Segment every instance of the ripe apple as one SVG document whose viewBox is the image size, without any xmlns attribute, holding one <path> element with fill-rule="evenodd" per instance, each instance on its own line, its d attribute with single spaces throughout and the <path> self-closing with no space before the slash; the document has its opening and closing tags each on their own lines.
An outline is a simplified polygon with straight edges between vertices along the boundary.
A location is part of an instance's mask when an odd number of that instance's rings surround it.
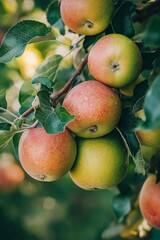
<svg viewBox="0 0 160 240">
<path fill-rule="evenodd" d="M 125 177 L 128 166 L 128 150 L 120 134 L 116 129 L 110 133 L 102 137 L 91 139 L 85 139 L 81 138 L 77 139 L 77 143 L 78 149 L 77 156 L 73 166 L 70 172 L 71 179 L 75 182 L 75 184 L 82 188 L 87 190 L 96 189 L 105 189 L 114 187 Z"/>
<path fill-rule="evenodd" d="M 85 35 L 95 35 L 105 30 L 108 26 L 110 22 L 114 7 L 114 1 L 112 0 L 98 0 L 100 1 L 92 0 L 82 0 L 78 1 L 72 0 L 61 0 L 60 10 L 62 19 L 67 26 L 74 32 Z"/>
<path fill-rule="evenodd" d="M 63 102 L 63 106 L 70 112 L 68 113 L 75 115 L 75 119 L 66 126 L 77 135 L 81 137 L 88 138 L 93 138 L 102 136 L 112 131 L 116 126 L 120 118 L 121 114 L 121 102 L 116 92 L 107 86 L 97 81 L 92 80 L 88 80 L 77 85 L 71 89 L 65 97 Z"/>
<path fill-rule="evenodd" d="M 1 161 L 0 162 L 0 191 L 3 192 L 7 192 L 12 190 L 19 186 L 23 181 L 24 179 L 24 173 L 22 169 L 16 162 L 10 161 L 9 162 L 8 157 L 6 153 L 4 153 L 5 159 Z"/>
<path fill-rule="evenodd" d="M 98 40 L 89 53 L 88 62 L 88 67 L 91 74 L 95 79 L 108 85 L 109 86 L 117 88 L 122 88 L 130 84 L 137 79 L 141 71 L 142 67 L 142 57 L 139 49 L 137 46 L 132 40 L 125 36 L 120 34 L 110 34 L 105 36 Z"/>
<path fill-rule="evenodd" d="M 139 204 L 141 212 L 143 216 L 148 222 L 150 225 L 156 228 L 160 229 L 160 183 L 156 183 L 156 175 L 150 175 L 146 180 L 144 183 L 140 192 L 139 200 Z"/>
<path fill-rule="evenodd" d="M 142 145 L 156 148 L 160 148 L 160 129 L 155 129 L 153 130 L 138 130 L 137 129 L 136 134 L 139 140 Z M 136 114 L 136 116 L 143 120 L 145 120 L 145 114 L 143 109 L 139 111 Z"/>
<path fill-rule="evenodd" d="M 23 133 L 20 139 L 19 146 L 19 156 L 22 166 L 27 173 L 33 178 L 37 180 L 44 181 L 52 181 L 56 180 L 64 175 L 69 171 L 72 166 L 75 159 L 76 153 L 76 144 L 74 139 L 70 132 L 67 129 L 63 132 L 55 135 L 51 134 L 47 134 L 43 128 L 33 128 L 35 129 L 30 129 L 24 132 Z"/>
</svg>

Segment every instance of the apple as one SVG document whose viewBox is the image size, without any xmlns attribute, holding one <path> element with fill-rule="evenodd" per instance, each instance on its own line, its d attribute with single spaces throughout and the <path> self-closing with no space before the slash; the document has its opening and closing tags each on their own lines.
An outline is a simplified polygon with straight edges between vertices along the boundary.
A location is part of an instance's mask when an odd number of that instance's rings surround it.
<svg viewBox="0 0 160 240">
<path fill-rule="evenodd" d="M 93 80 L 89 80 L 81 83 L 72 88 L 65 97 L 63 102 L 63 106 L 67 109 L 69 113 L 74 115 L 75 119 L 66 126 L 72 131 L 72 132 L 81 137 L 88 138 L 94 138 L 102 136 L 112 131 L 116 127 L 121 115 L 121 102 L 116 92 L 107 86 L 97 81 Z"/>
<path fill-rule="evenodd" d="M 156 179 L 156 175 L 152 174 L 154 175 L 150 175 L 145 181 L 140 192 L 139 200 L 139 204 L 141 212 L 143 216 L 151 226 L 156 228 L 159 229 L 160 229 L 160 185 L 159 181 L 157 184 Z"/>
<path fill-rule="evenodd" d="M 98 189 L 104 189 L 111 188 L 117 186 L 126 174 L 128 166 L 128 151 L 127 147 L 120 134 L 116 129 L 110 133 L 102 137 L 91 139 L 87 139 L 81 138 L 77 139 L 77 144 L 78 148 L 77 155 L 76 159 L 72 168 L 70 171 L 70 175 L 75 184 L 82 188 L 87 190 Z"/>
<path fill-rule="evenodd" d="M 142 145 L 156 148 L 160 148 L 160 129 L 156 129 L 152 130 L 138 130 L 135 132 L 139 140 Z M 137 118 L 138 117 L 144 121 L 145 121 L 146 118 L 145 115 L 143 108 L 142 110 L 139 110 L 136 114 Z"/>
<path fill-rule="evenodd" d="M 121 88 L 125 87 L 135 81 L 138 77 L 141 71 L 142 67 L 142 57 L 139 49 L 135 43 L 132 40 L 125 36 L 120 34 L 110 34 L 103 37 L 96 42 L 89 53 L 88 62 L 88 67 L 91 74 L 95 79 L 108 85 L 109 86 L 117 88 Z"/>
<path fill-rule="evenodd" d="M 56 134 L 49 134 L 42 128 L 35 128 L 24 131 L 20 139 L 19 146 L 19 156 L 21 164 L 25 171 L 33 178 L 37 180 L 44 181 L 52 181 L 56 180 L 64 175 L 69 171 L 73 164 L 76 156 L 76 144 L 74 139 L 70 132 L 67 129 L 63 132 Z"/>
<path fill-rule="evenodd" d="M 110 23 L 111 18 L 114 8 L 114 1 L 112 0 L 98 0 L 100 1 L 92 0 L 77 0 L 79 1 L 71 0 L 61 0 L 60 9 L 60 11 L 62 19 L 69 29 L 76 33 L 86 35 L 95 35 L 103 31 L 107 28 Z"/>
<path fill-rule="evenodd" d="M 4 158 L 0 160 L 0 192 L 7 192 L 12 190 L 19 186 L 24 180 L 24 173 L 22 169 L 16 162 L 12 161 L 10 161 L 10 157 L 9 154 L 5 153 L 2 154 L 4 154 Z"/>
</svg>

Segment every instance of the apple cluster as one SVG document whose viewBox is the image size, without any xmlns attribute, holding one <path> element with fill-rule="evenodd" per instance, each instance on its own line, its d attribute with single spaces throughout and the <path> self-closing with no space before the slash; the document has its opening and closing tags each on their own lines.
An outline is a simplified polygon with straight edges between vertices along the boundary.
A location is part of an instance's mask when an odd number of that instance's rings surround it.
<svg viewBox="0 0 160 240">
<path fill-rule="evenodd" d="M 20 161 L 25 171 L 32 177 L 37 180 L 44 181 L 54 181 L 68 173 L 75 184 L 82 188 L 87 190 L 98 189 L 107 189 L 117 186 L 125 176 L 127 171 L 129 160 L 129 153 L 128 148 L 121 134 L 117 128 L 117 125 L 121 117 L 122 107 L 121 99 L 117 93 L 116 89 L 122 91 L 131 84 L 134 84 L 139 76 L 142 69 L 142 57 L 139 49 L 135 42 L 123 35 L 119 34 L 109 34 L 100 38 L 92 47 L 88 55 L 88 69 L 93 78 L 82 82 L 73 87 L 66 95 L 63 101 L 63 105 L 69 113 L 75 116 L 74 120 L 68 123 L 65 131 L 54 135 L 48 133 L 42 128 L 33 128 L 26 131 L 22 134 L 19 144 L 19 153 Z M 67 27 L 72 31 L 79 34 L 92 36 L 101 33 L 109 26 L 114 9 L 114 0 L 82 0 L 78 1 L 72 0 L 61 0 L 60 7 L 60 11 L 62 19 Z M 149 224 L 160 229 L 160 210 L 158 209 L 160 196 L 160 184 L 156 184 L 156 175 L 151 175 L 145 182 L 140 193 L 140 208 L 143 216 L 147 219 Z M 156 148 L 160 146 L 160 131 L 136 131 L 137 136 L 142 145 Z M 137 113 L 138 118 L 145 114 L 141 112 Z"/>
<path fill-rule="evenodd" d="M 69 113 L 75 116 L 75 119 L 68 124 L 64 132 L 59 133 L 55 135 L 47 134 L 43 128 L 35 128 L 25 131 L 22 135 L 19 144 L 19 153 L 20 161 L 25 171 L 35 179 L 43 181 L 53 181 L 63 176 L 69 172 L 72 179 L 78 186 L 84 189 L 104 189 L 116 186 L 124 177 L 126 173 L 128 165 L 128 149 L 120 133 L 116 128 L 121 116 L 122 106 L 121 101 L 114 88 L 122 88 L 135 81 L 140 73 L 142 66 L 142 58 L 138 47 L 132 40 L 125 36 L 120 34 L 110 34 L 99 39 L 89 52 L 88 61 L 88 67 L 90 73 L 94 79 L 89 79 L 76 85 L 68 92 L 63 101 L 63 106 L 67 109 Z M 105 30 L 109 25 L 114 8 L 114 0 L 102 0 L 98 1 L 88 0 L 75 1 L 62 0 L 60 7 L 61 16 L 67 27 L 78 34 L 91 35 L 95 35 Z"/>
</svg>

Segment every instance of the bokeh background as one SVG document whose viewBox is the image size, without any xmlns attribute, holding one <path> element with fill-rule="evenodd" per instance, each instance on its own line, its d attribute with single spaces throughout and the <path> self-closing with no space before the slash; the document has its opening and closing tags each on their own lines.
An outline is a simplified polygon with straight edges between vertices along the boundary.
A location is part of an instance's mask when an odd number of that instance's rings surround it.
<svg viewBox="0 0 160 240">
<path fill-rule="evenodd" d="M 139 211 L 133 212 L 131 219 L 135 218 L 134 225 L 130 226 L 122 236 L 115 236 L 122 232 L 123 224 L 119 223 L 112 208 L 112 201 L 118 192 L 118 189 L 98 191 L 86 191 L 79 188 L 73 183 L 68 175 L 52 183 L 44 183 L 34 180 L 26 174 L 24 180 L 18 187 L 0 192 L 0 239 L 5 240 L 89 240 L 112 239 L 118 240 L 123 239 L 140 239 L 137 235 L 137 230 L 142 221 L 141 215 Z M 28 45 L 23 55 L 7 64 L 0 64 L 0 89 L 7 89 L 7 95 L 8 109 L 16 113 L 20 106 L 18 99 L 18 94 L 21 87 L 24 82 L 30 82 L 37 66 L 51 53 L 58 53 L 64 55 L 68 52 L 68 45 L 62 45 L 53 41 L 47 42 L 37 43 Z M 11 26 L 24 19 L 36 20 L 48 24 L 46 18 L 46 9 L 51 0 L 0 0 L 0 41 Z M 70 54 L 63 63 L 57 77 L 56 89 L 60 89 L 73 73 L 75 69 L 74 54 Z M 18 158 L 12 147 L 12 142 L 8 146 L 0 150 L 0 163 L 4 161 L 16 162 L 20 166 Z M 160 239 L 160 234 L 158 230 L 153 229 L 148 237 L 145 237 L 145 232 L 142 226 L 141 230 L 141 238 L 157 240 Z M 137 34 L 145 28 L 145 23 L 136 25 Z M 134 166 L 129 167 L 129 171 L 133 171 Z M 137 177 L 135 174 L 135 178 L 130 181 L 136 181 Z"/>
</svg>

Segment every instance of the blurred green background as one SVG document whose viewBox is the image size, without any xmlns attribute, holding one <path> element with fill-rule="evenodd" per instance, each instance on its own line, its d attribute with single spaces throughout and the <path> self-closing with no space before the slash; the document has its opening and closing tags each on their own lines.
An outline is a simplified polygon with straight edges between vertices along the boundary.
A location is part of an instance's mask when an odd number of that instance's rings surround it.
<svg viewBox="0 0 160 240">
<path fill-rule="evenodd" d="M 79 188 L 74 184 L 68 176 L 66 176 L 57 181 L 50 183 L 44 183 L 34 180 L 25 173 L 25 178 L 21 185 L 16 188 L 9 191 L 0 192 L 0 239 L 5 240 L 89 240 L 112 239 L 118 240 L 123 239 L 140 239 L 137 235 L 137 231 L 141 232 L 141 238 L 148 240 L 156 240 L 160 239 L 160 232 L 154 229 L 150 232 L 149 236 L 145 237 L 147 227 L 143 226 L 139 230 L 138 227 L 142 222 L 142 218 L 138 210 L 132 212 L 130 217 L 136 225 L 127 223 L 129 226 L 121 237 L 116 237 L 123 229 L 123 224 L 119 223 L 112 209 L 112 201 L 118 192 L 117 189 L 108 190 L 86 191 Z M 23 55 L 7 64 L 0 64 L 0 89 L 7 89 L 7 96 L 8 108 L 13 112 L 17 112 L 20 106 L 18 99 L 18 93 L 23 83 L 31 80 L 37 66 L 51 53 L 62 54 L 66 54 L 69 50 L 67 45 L 62 45 L 52 41 L 28 45 Z M 0 0 L 0 43 L 7 30 L 19 21 L 25 19 L 35 20 L 48 24 L 46 18 L 46 9 L 51 0 Z M 75 69 L 75 65 L 73 64 L 74 54 L 70 54 L 63 63 L 57 77 L 56 89 L 60 89 L 73 73 Z M 19 166 L 19 162 L 13 150 L 11 142 L 8 146 L 0 150 L 0 162 L 3 160 L 16 162 Z M 136 33 L 141 34 L 146 26 L 146 22 L 135 24 Z M 137 179 L 137 174 L 131 180 L 127 175 L 127 181 L 135 182 Z"/>
</svg>

